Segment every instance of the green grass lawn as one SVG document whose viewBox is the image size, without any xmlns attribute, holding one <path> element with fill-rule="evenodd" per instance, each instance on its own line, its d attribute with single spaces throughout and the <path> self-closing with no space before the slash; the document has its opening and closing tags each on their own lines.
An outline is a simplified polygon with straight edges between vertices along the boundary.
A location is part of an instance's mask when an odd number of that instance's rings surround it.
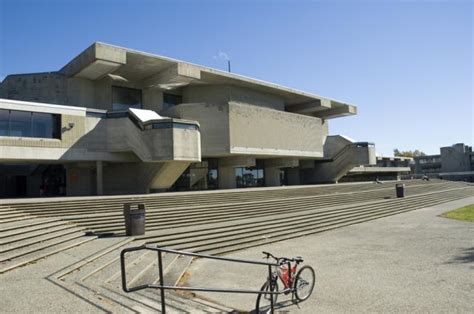
<svg viewBox="0 0 474 314">
<path fill-rule="evenodd" d="M 471 222 L 474 222 L 474 204 L 473 204 L 450 211 L 446 212 L 441 215 L 443 217 L 460 220 Z"/>
</svg>

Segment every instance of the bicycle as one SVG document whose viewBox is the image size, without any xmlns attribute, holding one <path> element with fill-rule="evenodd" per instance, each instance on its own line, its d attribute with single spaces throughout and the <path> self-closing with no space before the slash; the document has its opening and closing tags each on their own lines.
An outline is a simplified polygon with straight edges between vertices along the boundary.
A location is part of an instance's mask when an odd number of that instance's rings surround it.
<svg viewBox="0 0 474 314">
<path fill-rule="evenodd" d="M 271 257 L 276 261 L 279 266 L 271 273 L 271 277 L 267 278 L 267 280 L 262 286 L 256 302 L 256 313 L 267 313 L 271 311 L 271 302 L 273 297 L 273 304 L 275 305 L 279 294 L 283 294 L 287 295 L 292 293 L 292 300 L 296 300 L 300 302 L 307 300 L 312 293 L 315 285 L 315 270 L 310 266 L 306 265 L 302 267 L 297 271 L 298 265 L 304 261 L 302 257 L 299 256 L 291 258 L 283 257 L 276 257 L 270 253 L 266 252 L 262 252 L 267 260 Z M 278 279 L 282 282 L 284 289 L 280 292 L 279 290 Z"/>
</svg>

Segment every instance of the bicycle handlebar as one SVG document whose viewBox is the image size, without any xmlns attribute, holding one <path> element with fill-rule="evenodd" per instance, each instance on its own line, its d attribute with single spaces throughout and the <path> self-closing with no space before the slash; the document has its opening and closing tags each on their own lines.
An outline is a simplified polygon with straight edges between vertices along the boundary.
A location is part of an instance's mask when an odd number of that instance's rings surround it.
<svg viewBox="0 0 474 314">
<path fill-rule="evenodd" d="M 303 261 L 304 260 L 300 257 L 293 258 L 281 257 L 276 257 L 270 253 L 268 252 L 262 251 L 263 254 L 266 255 L 266 258 L 272 257 L 274 259 L 278 262 L 284 262 L 288 261 L 291 262 L 295 262 L 299 263 Z"/>
</svg>

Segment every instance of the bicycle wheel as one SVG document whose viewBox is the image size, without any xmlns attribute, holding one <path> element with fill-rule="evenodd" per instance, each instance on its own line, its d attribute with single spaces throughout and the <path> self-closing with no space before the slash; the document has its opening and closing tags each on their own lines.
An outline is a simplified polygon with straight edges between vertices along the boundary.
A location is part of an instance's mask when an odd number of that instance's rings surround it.
<svg viewBox="0 0 474 314">
<path fill-rule="evenodd" d="M 295 278 L 295 283 L 294 285 L 296 298 L 300 301 L 303 301 L 309 298 L 313 291 L 315 284 L 315 273 L 312 267 L 308 266 L 303 266 L 298 272 Z"/>
<path fill-rule="evenodd" d="M 260 290 L 262 292 L 258 295 L 256 303 L 256 308 L 255 312 L 258 314 L 259 313 L 270 313 L 271 309 L 271 298 L 273 298 L 273 302 L 274 306 L 276 305 L 278 294 L 273 294 L 265 293 L 269 291 L 272 292 L 277 292 L 279 291 L 278 282 L 276 281 L 272 281 L 270 285 L 268 281 L 263 284 L 263 285 Z"/>
</svg>

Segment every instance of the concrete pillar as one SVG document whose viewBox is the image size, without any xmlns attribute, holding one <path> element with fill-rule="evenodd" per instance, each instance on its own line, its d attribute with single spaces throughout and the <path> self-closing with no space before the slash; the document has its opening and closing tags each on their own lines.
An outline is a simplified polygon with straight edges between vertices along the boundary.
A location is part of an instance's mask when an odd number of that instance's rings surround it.
<svg viewBox="0 0 474 314">
<path fill-rule="evenodd" d="M 280 178 L 280 168 L 270 167 L 272 168 L 265 168 L 264 173 L 265 182 L 265 186 L 279 186 L 281 185 Z"/>
<path fill-rule="evenodd" d="M 236 188 L 235 168 L 233 167 L 219 167 L 218 170 L 218 179 L 219 189 L 227 189 Z"/>
<path fill-rule="evenodd" d="M 96 194 L 99 195 L 103 195 L 103 162 L 101 161 L 96 161 Z"/>
<path fill-rule="evenodd" d="M 265 186 L 281 186 L 280 172 L 281 168 L 295 168 L 299 166 L 299 160 L 295 158 L 273 158 L 264 160 L 265 168 Z"/>
<path fill-rule="evenodd" d="M 252 167 L 256 165 L 256 159 L 251 157 L 243 156 L 235 156 L 233 157 L 220 158 L 218 161 L 218 177 L 219 189 L 226 189 L 237 188 L 236 184 L 235 169 L 237 167 Z"/>
</svg>

